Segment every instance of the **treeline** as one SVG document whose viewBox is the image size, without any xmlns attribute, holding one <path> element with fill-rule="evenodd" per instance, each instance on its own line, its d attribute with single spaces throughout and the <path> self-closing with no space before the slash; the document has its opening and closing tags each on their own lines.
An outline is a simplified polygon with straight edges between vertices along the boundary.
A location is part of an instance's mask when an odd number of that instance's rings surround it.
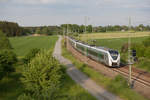
<svg viewBox="0 0 150 100">
<path fill-rule="evenodd" d="M 95 32 L 93 33 L 100 32 L 108 32 L 123 31 L 129 31 L 129 27 L 124 25 L 122 26 L 118 25 L 110 26 L 112 25 L 104 26 L 95 26 L 89 25 L 85 27 L 85 25 L 70 24 L 65 24 L 61 25 L 61 27 L 63 31 L 63 33 L 66 33 L 68 30 L 68 33 L 72 33 L 76 32 L 81 33 L 86 33 L 84 32 L 88 33 Z M 150 31 L 150 27 L 149 25 L 145 26 L 142 24 L 138 25 L 140 26 L 131 26 L 131 27 L 130 29 L 134 31 Z"/>
<path fill-rule="evenodd" d="M 32 27 L 22 27 L 17 24 L 18 23 L 4 21 L 0 21 L 0 30 L 3 30 L 1 31 L 7 35 L 5 36 L 10 36 L 8 37 L 15 36 L 21 36 L 35 34 L 45 34 L 47 35 L 60 34 L 62 33 L 62 31 L 61 27 L 57 26 L 46 26 Z"/>
<path fill-rule="evenodd" d="M 4 21 L 0 21 L 0 30 L 3 30 L 1 31 L 7 35 L 5 36 L 21 36 L 27 34 L 23 31 L 25 30 L 17 24 L 18 23 Z"/>
<path fill-rule="evenodd" d="M 17 24 L 18 23 L 4 21 L 0 21 L 0 30 L 8 36 L 19 36 L 28 35 L 37 34 L 54 35 L 58 34 L 75 33 L 81 33 L 79 34 L 86 33 L 90 33 L 95 32 L 93 33 L 103 32 L 107 32 L 124 31 L 128 31 L 129 29 L 129 27 L 124 25 L 122 26 L 118 25 L 110 26 L 112 25 L 104 26 L 97 26 L 87 25 L 85 28 L 85 25 L 69 24 L 63 24 L 59 26 L 46 26 L 30 27 L 22 27 Z M 145 26 L 142 24 L 138 25 L 140 26 L 131 26 L 131 30 L 136 31 L 150 31 L 150 27 L 149 25 Z"/>
<path fill-rule="evenodd" d="M 25 33 L 29 34 L 27 35 L 32 34 L 41 34 L 50 35 L 61 34 L 62 32 L 62 31 L 61 27 L 57 26 L 40 26 L 38 27 L 24 27 Z"/>
</svg>

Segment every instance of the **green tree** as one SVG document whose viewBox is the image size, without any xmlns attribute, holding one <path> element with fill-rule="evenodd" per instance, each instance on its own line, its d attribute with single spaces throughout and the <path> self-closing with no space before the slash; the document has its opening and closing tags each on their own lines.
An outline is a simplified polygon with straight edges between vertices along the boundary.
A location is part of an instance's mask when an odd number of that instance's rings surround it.
<svg viewBox="0 0 150 100">
<path fill-rule="evenodd" d="M 87 30 L 90 34 L 92 31 L 92 25 L 88 25 L 87 28 Z"/>
<path fill-rule="evenodd" d="M 8 39 L 2 31 L 0 29 L 0 50 L 5 49 L 11 49 L 12 48 L 10 43 Z"/>
<path fill-rule="evenodd" d="M 17 61 L 16 55 L 10 50 L 5 50 L 7 49 L 3 50 L 0 50 L 0 79 L 1 79 L 8 74 L 14 71 L 14 66 L 13 66 Z"/>
<path fill-rule="evenodd" d="M 41 32 L 40 28 L 37 28 L 35 32 L 37 34 L 41 34 Z"/>
<path fill-rule="evenodd" d="M 29 94 L 37 100 L 50 100 L 54 98 L 54 94 L 56 93 L 59 88 L 60 84 L 60 80 L 62 76 L 62 68 L 55 58 L 52 57 L 51 52 L 42 51 L 38 54 L 37 54 L 35 58 L 30 61 L 31 62 L 26 65 L 25 65 L 24 69 L 22 73 L 23 76 L 21 80 L 25 87 L 27 93 Z"/>
<path fill-rule="evenodd" d="M 32 48 L 34 49 L 31 49 L 27 55 L 26 55 L 24 59 L 24 63 L 29 63 L 31 60 L 32 59 L 40 52 L 40 49 L 36 48 Z"/>
<path fill-rule="evenodd" d="M 40 33 L 45 34 L 49 34 L 49 29 L 47 27 L 43 27 L 42 32 Z"/>
</svg>

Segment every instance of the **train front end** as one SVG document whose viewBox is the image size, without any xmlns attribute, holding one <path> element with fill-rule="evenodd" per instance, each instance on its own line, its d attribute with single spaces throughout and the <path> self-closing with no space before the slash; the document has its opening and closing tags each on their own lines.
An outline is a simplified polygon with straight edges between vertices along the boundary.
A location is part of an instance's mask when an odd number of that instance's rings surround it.
<svg viewBox="0 0 150 100">
<path fill-rule="evenodd" d="M 120 65 L 120 55 L 118 51 L 114 50 L 109 50 L 110 58 L 110 66 L 115 67 L 119 67 Z"/>
</svg>

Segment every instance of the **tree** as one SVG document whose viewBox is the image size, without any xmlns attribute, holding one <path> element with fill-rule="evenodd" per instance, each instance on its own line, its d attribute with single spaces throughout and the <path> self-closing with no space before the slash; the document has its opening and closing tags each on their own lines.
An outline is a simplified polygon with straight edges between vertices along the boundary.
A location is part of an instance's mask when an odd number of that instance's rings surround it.
<svg viewBox="0 0 150 100">
<path fill-rule="evenodd" d="M 42 51 L 38 54 L 37 54 L 35 58 L 31 60 L 28 64 L 24 66 L 24 69 L 22 73 L 23 76 L 21 80 L 25 87 L 26 93 L 31 94 L 29 95 L 37 100 L 45 100 L 53 99 L 54 97 L 55 92 L 59 89 L 60 84 L 60 80 L 62 76 L 62 68 L 61 66 L 53 56 L 52 58 L 51 52 Z"/>
<path fill-rule="evenodd" d="M 35 33 L 37 34 L 41 34 L 41 32 L 40 28 L 37 28 Z"/>
<path fill-rule="evenodd" d="M 88 25 L 87 28 L 87 30 L 90 34 L 92 31 L 92 25 Z"/>
<path fill-rule="evenodd" d="M 10 50 L 5 50 L 7 49 L 3 50 L 0 50 L 0 79 L 1 79 L 8 74 L 14 71 L 14 66 L 13 66 L 17 61 L 16 55 Z"/>
<path fill-rule="evenodd" d="M 5 49 L 11 49 L 12 48 L 10 43 L 8 39 L 2 31 L 0 31 L 0 50 Z"/>
<path fill-rule="evenodd" d="M 0 21 L 0 28 L 2 31 L 3 32 L 7 35 L 5 36 L 18 36 L 25 35 L 24 31 L 23 33 L 23 28 L 18 25 L 17 23 L 4 21 Z"/>
<path fill-rule="evenodd" d="M 49 34 L 50 31 L 49 30 L 47 27 L 43 27 L 42 32 L 40 33 L 45 34 Z"/>
<path fill-rule="evenodd" d="M 24 59 L 24 63 L 29 63 L 40 51 L 40 49 L 36 48 L 32 48 L 34 49 L 31 49 L 29 53 L 26 55 Z"/>
</svg>

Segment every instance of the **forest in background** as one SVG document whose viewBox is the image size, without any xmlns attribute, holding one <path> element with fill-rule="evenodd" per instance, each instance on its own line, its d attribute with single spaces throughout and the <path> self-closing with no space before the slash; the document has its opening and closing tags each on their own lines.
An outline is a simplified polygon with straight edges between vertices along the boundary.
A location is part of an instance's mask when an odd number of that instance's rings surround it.
<svg viewBox="0 0 150 100">
<path fill-rule="evenodd" d="M 68 32 L 69 33 L 81 33 L 79 34 L 86 33 L 92 33 L 109 32 L 114 32 L 123 31 L 121 32 L 129 31 L 129 27 L 125 25 L 119 26 L 121 25 L 117 25 L 111 26 L 112 25 L 104 26 L 97 26 L 87 25 L 85 28 L 85 25 L 69 24 L 63 24 L 59 26 L 43 26 L 27 27 L 19 26 L 19 24 L 14 22 L 2 21 L 0 21 L 0 30 L 2 30 L 2 32 L 6 34 L 6 36 L 12 37 L 15 36 L 22 36 L 36 34 L 50 35 L 65 34 Z M 145 31 L 150 31 L 150 27 L 149 25 L 145 26 L 142 24 L 141 24 L 137 26 L 131 26 L 131 30 L 136 31 L 134 32 Z"/>
</svg>

